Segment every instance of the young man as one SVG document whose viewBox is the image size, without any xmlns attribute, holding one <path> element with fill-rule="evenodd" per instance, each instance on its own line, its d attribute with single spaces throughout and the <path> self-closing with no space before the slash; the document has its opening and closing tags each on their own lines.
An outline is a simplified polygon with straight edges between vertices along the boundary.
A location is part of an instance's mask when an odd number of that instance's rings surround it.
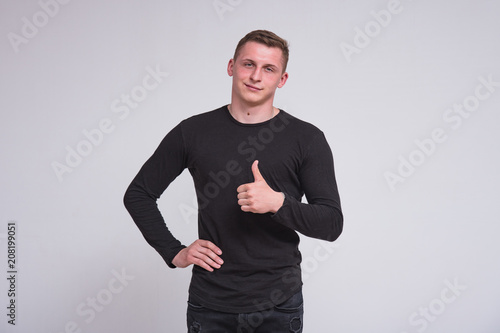
<svg viewBox="0 0 500 333">
<path fill-rule="evenodd" d="M 307 236 L 334 242 L 342 232 L 343 220 L 335 176 L 332 153 L 323 133 L 316 127 L 300 120 L 273 106 L 276 89 L 283 87 L 287 80 L 288 45 L 286 41 L 269 31 L 258 30 L 249 33 L 238 44 L 233 58 L 228 63 L 227 72 L 232 78 L 231 104 L 184 120 L 169 132 L 154 153 L 141 169 L 126 191 L 124 203 L 148 243 L 155 248 L 171 268 L 193 266 L 189 295 L 187 317 L 189 332 L 302 332 L 303 316 L 299 243 L 298 231 Z M 193 178 L 199 207 L 198 228 L 200 237 L 187 247 L 183 245 L 170 233 L 155 202 L 172 181 L 187 167 Z M 308 203 L 300 202 L 305 193 Z"/>
</svg>

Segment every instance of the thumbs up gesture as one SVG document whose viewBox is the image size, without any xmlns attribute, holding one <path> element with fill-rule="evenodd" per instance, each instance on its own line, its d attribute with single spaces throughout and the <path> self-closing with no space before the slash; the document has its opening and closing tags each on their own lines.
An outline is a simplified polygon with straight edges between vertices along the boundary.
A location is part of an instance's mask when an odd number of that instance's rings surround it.
<svg viewBox="0 0 500 333">
<path fill-rule="evenodd" d="M 241 211 L 256 213 L 276 213 L 283 204 L 284 200 L 283 193 L 274 191 L 267 183 L 260 172 L 257 159 L 252 163 L 252 171 L 254 178 L 254 182 L 241 185 L 237 188 L 238 196 L 238 203 L 241 207 Z"/>
</svg>

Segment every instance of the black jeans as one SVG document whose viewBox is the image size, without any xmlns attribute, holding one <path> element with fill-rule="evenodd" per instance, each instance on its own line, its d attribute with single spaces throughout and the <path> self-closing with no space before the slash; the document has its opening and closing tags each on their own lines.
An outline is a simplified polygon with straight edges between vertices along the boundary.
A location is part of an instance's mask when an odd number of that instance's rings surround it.
<svg viewBox="0 0 500 333">
<path fill-rule="evenodd" d="M 267 310 L 249 313 L 227 313 L 215 311 L 193 303 L 188 301 L 187 320 L 188 333 L 291 333 L 301 333 L 303 324 L 303 301 L 302 292 L 298 292 L 285 302 Z"/>
</svg>

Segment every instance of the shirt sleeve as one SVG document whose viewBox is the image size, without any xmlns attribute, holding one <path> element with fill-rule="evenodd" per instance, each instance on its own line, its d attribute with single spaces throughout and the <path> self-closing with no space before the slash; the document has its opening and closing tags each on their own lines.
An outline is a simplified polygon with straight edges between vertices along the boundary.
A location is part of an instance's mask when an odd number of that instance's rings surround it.
<svg viewBox="0 0 500 333">
<path fill-rule="evenodd" d="M 334 169 L 333 155 L 325 137 L 323 133 L 319 133 L 309 145 L 302 162 L 300 166 L 299 175 L 300 182 L 308 203 L 303 203 L 299 200 L 285 193 L 285 199 L 282 207 L 271 217 L 277 222 L 297 231 L 306 236 L 329 241 L 334 241 L 339 237 L 343 229 L 343 217 Z"/>
<path fill-rule="evenodd" d="M 179 251 L 186 247 L 171 234 L 157 206 L 157 200 L 169 185 L 186 167 L 186 152 L 182 134 L 181 123 L 167 134 L 151 157 L 146 162 L 142 167 L 127 189 L 124 196 L 124 205 L 146 240 L 162 257 L 170 268 L 175 268 L 172 261 Z"/>
</svg>

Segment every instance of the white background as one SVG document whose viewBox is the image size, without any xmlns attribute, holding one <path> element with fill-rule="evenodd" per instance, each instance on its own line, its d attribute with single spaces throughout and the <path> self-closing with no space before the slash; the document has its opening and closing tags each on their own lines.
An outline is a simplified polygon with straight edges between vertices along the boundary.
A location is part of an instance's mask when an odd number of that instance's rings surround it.
<svg viewBox="0 0 500 333">
<path fill-rule="evenodd" d="M 305 280 L 305 333 L 331 332 L 354 333 L 411 333 L 415 332 L 496 333 L 500 331 L 499 207 L 500 87 L 498 83 L 485 87 L 480 80 L 500 82 L 499 0 L 402 0 L 399 4 L 385 0 L 335 1 L 246 0 L 188 1 L 72 1 L 68 3 L 0 0 L 0 66 L 0 144 L 1 154 L 0 267 L 7 276 L 7 222 L 17 221 L 17 325 L 7 325 L 8 285 L 4 277 L 0 283 L 1 332 L 185 332 L 186 301 L 190 270 L 171 270 L 146 242 L 122 205 L 124 190 L 167 132 L 183 119 L 229 103 L 231 79 L 225 69 L 239 39 L 252 29 L 269 29 L 290 41 L 289 82 L 277 92 L 275 105 L 323 129 L 332 148 L 345 218 L 344 234 L 333 244 L 302 237 Z M 196 238 L 195 194 L 187 171 L 174 182 L 158 203 L 172 232 L 186 245 Z M 122 95 L 147 92 L 126 115 Z M 154 90 L 143 90 L 143 79 L 154 70 L 162 72 Z M 107 121 L 109 134 L 96 135 L 91 146 L 83 131 L 91 132 Z M 467 102 L 474 111 L 458 117 L 447 109 Z M 87 154 L 68 167 L 68 151 L 79 148 Z M 441 132 L 441 142 L 429 143 L 435 129 Z M 388 173 L 401 178 L 391 185 L 386 178 Z M 59 176 L 53 165 L 67 166 Z M 417 167 L 401 166 L 411 159 Z"/>
</svg>

